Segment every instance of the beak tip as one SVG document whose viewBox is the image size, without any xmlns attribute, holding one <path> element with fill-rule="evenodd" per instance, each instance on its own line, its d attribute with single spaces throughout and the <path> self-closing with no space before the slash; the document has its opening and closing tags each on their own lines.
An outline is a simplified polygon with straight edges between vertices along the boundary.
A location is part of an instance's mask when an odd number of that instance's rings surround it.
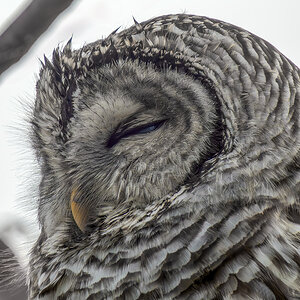
<svg viewBox="0 0 300 300">
<path fill-rule="evenodd" d="M 83 232 L 84 232 L 87 224 L 88 218 L 88 209 L 82 204 L 78 202 L 74 201 L 75 193 L 76 195 L 76 190 L 73 190 L 71 194 L 70 204 L 73 217 L 79 229 Z"/>
</svg>

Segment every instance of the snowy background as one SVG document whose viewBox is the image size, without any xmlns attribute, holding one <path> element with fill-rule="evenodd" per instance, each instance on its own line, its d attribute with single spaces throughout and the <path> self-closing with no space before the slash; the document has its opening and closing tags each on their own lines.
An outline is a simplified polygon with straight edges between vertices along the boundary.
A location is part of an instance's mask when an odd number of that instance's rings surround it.
<svg viewBox="0 0 300 300">
<path fill-rule="evenodd" d="M 300 6 L 300 0 L 253 0 L 249 1 L 233 0 L 171 0 L 154 0 L 150 1 L 116 0 L 111 1 L 93 0 L 77 1 L 57 18 L 48 31 L 40 38 L 23 58 L 0 77 L 0 189 L 1 193 L 0 202 L 0 238 L 14 250 L 21 249 L 26 241 L 34 239 L 37 226 L 35 222 L 37 213 L 32 209 L 35 196 L 34 192 L 38 183 L 37 169 L 27 140 L 26 115 L 29 105 L 34 100 L 35 84 L 40 65 L 39 58 L 43 58 L 44 53 L 49 58 L 53 49 L 58 45 L 64 45 L 69 38 L 73 35 L 73 47 L 78 48 L 85 44 L 106 36 L 120 25 L 120 30 L 133 24 L 132 15 L 140 22 L 159 15 L 174 13 L 187 13 L 207 16 L 226 21 L 244 28 L 269 41 L 296 64 L 300 66 L 299 36 L 300 20 L 299 16 Z M 24 7 L 28 1 L 10 0 L 0 3 L 0 33 Z M 25 262 L 25 258 L 21 251 L 20 262 Z"/>
</svg>

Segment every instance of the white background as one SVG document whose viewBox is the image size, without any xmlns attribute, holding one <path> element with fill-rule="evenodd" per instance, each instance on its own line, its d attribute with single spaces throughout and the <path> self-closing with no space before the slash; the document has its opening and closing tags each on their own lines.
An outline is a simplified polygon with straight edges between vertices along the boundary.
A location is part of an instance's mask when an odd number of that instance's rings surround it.
<svg viewBox="0 0 300 300">
<path fill-rule="evenodd" d="M 5 220 L 10 222 L 15 214 L 22 219 L 34 219 L 35 215 L 33 208 L 34 193 L 32 191 L 37 187 L 38 179 L 34 174 L 37 168 L 33 163 L 34 159 L 27 141 L 28 137 L 24 120 L 28 103 L 32 103 L 34 99 L 36 77 L 40 67 L 39 58 L 43 58 L 44 53 L 49 58 L 53 49 L 58 45 L 62 45 L 73 35 L 73 47 L 78 48 L 84 44 L 106 36 L 112 31 L 121 25 L 121 29 L 132 25 L 132 15 L 140 22 L 159 15 L 173 13 L 187 13 L 208 16 L 226 21 L 244 28 L 264 38 L 274 45 L 297 65 L 300 66 L 300 40 L 299 36 L 300 22 L 299 14 L 300 0 L 247 0 L 174 0 L 170 1 L 158 0 L 145 1 L 115 0 L 82 0 L 77 2 L 54 22 L 46 34 L 40 38 L 21 61 L 0 77 L 0 192 L 0 224 Z M 5 26 L 11 22 L 12 15 L 16 15 L 17 8 L 23 5 L 26 1 L 16 0 L 2 1 L 0 5 L 0 31 L 4 30 Z"/>
</svg>

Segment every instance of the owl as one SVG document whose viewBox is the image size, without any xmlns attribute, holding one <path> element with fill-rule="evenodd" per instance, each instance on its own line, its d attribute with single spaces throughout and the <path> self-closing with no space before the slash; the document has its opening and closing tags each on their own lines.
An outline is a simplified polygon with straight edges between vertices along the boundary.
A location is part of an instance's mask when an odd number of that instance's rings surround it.
<svg viewBox="0 0 300 300">
<path fill-rule="evenodd" d="M 38 216 L 41 232 L 32 250 L 28 275 L 30 299 L 294 299 L 300 299 L 300 129 L 300 73 L 298 68 L 269 43 L 243 29 L 221 21 L 193 15 L 179 14 L 158 17 L 142 23 L 135 22 L 133 26 L 119 33 L 115 31 L 106 38 L 87 45 L 77 50 L 71 50 L 71 40 L 62 48 L 54 49 L 52 62 L 45 57 L 37 84 L 35 103 L 31 120 L 32 130 L 31 139 L 41 170 L 38 206 Z"/>
</svg>

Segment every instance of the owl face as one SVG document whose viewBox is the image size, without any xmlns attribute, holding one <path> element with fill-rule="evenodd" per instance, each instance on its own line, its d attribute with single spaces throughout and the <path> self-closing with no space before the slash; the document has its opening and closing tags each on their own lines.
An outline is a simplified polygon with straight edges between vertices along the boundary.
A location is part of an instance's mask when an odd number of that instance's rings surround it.
<svg viewBox="0 0 300 300">
<path fill-rule="evenodd" d="M 207 90 L 197 82 L 193 82 L 188 76 L 171 70 L 156 70 L 153 65 L 129 61 L 120 61 L 93 71 L 89 76 L 78 81 L 73 97 L 74 114 L 68 127 L 70 137 L 65 146 L 66 151 L 64 165 L 68 171 L 63 182 L 69 182 L 68 193 L 73 193 L 72 200 L 76 207 L 80 206 L 81 214 L 87 214 L 89 219 L 96 215 L 112 214 L 117 208 L 136 207 L 141 208 L 173 192 L 186 182 L 188 182 L 191 175 L 207 157 L 216 151 L 216 145 L 212 144 L 213 135 L 219 128 L 215 128 L 216 120 L 215 106 Z"/>
</svg>

